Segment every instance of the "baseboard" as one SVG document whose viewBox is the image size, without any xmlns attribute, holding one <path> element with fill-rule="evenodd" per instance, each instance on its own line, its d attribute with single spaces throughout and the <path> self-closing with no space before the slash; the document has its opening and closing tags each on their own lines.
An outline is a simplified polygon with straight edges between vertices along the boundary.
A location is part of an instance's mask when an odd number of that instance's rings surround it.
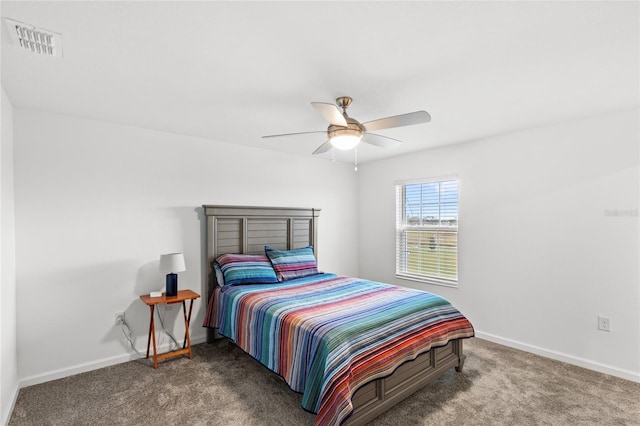
<svg viewBox="0 0 640 426">
<path fill-rule="evenodd" d="M 8 425 L 16 403 L 19 391 L 19 385 L 16 385 L 13 391 L 11 402 L 6 412 L 2 413 L 2 425 Z"/>
<path fill-rule="evenodd" d="M 489 333 L 485 333 L 477 330 L 475 332 L 476 337 L 506 346 L 532 353 L 545 357 L 564 362 L 581 367 L 640 383 L 640 373 L 614 367 L 555 351 L 549 350 L 532 345 L 501 337 Z"/>
<path fill-rule="evenodd" d="M 566 354 L 550 350 L 476 330 L 475 335 L 479 338 L 510 347 L 592 370 L 640 383 L 640 373 L 614 367 Z M 7 424 L 13 409 L 20 388 L 38 384 L 109 366 L 140 358 L 134 351 L 123 354 L 98 360 L 23 378 L 19 381 L 19 385 L 14 392 L 11 409 L 8 413 L 3 413 L 3 425 Z M 191 337 L 192 344 L 206 343 L 206 334 Z M 168 343 L 159 348 L 159 352 L 169 350 Z M 146 348 L 139 348 L 139 352 L 146 352 Z"/>
<path fill-rule="evenodd" d="M 132 351 L 127 353 L 97 360 L 39 374 L 23 378 L 19 382 L 19 388 L 22 388 L 82 373 L 134 360 L 141 357 L 136 353 Z M 192 336 L 190 340 L 192 344 L 206 343 L 206 334 Z M 170 350 L 170 342 L 158 347 L 158 352 L 164 352 Z M 146 347 L 144 348 L 136 348 L 142 353 L 146 353 Z"/>
</svg>

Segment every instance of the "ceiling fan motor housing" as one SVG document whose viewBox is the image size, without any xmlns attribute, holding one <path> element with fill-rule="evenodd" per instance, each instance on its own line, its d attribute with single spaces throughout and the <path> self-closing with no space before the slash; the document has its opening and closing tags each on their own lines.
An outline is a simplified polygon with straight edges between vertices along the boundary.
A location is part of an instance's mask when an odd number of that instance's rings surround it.
<svg viewBox="0 0 640 426">
<path fill-rule="evenodd" d="M 347 122 L 347 127 L 334 125 L 330 125 L 327 130 L 328 137 L 331 138 L 338 136 L 347 136 L 345 135 L 361 137 L 364 132 L 363 126 L 356 120 L 346 116 L 345 113 L 345 118 Z"/>
</svg>

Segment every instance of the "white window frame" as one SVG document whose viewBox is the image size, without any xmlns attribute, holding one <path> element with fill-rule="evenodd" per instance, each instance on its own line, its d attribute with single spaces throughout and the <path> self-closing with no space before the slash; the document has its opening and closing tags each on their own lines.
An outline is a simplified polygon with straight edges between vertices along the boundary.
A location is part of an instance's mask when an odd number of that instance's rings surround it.
<svg viewBox="0 0 640 426">
<path fill-rule="evenodd" d="M 416 281 L 451 287 L 458 287 L 459 252 L 458 239 L 459 209 L 459 182 L 457 177 L 444 177 L 442 178 L 396 182 L 396 277 L 400 279 Z M 406 187 L 412 185 L 431 185 L 438 184 L 438 224 L 423 223 L 422 211 L 427 203 L 422 200 L 423 191 L 420 191 L 420 206 L 421 212 L 418 224 L 414 223 L 407 223 L 406 204 Z M 409 260 L 410 251 L 407 247 L 407 233 L 412 231 L 422 231 L 435 232 L 437 236 L 434 250 L 437 261 L 436 268 L 438 272 L 431 274 L 420 271 L 410 271 L 412 264 Z M 442 222 L 443 214 L 443 207 L 451 206 L 453 202 L 442 202 L 442 184 L 451 185 L 450 182 L 455 182 L 457 197 L 455 201 L 456 220 L 454 225 L 451 221 Z M 455 232 L 455 276 L 453 276 L 451 263 L 441 269 L 440 266 L 444 259 L 446 250 L 446 244 L 440 245 L 440 232 L 450 234 Z M 433 202 L 428 205 L 434 207 Z M 443 274 L 444 269 L 449 269 Z M 421 265 L 416 269 L 422 269 Z"/>
</svg>

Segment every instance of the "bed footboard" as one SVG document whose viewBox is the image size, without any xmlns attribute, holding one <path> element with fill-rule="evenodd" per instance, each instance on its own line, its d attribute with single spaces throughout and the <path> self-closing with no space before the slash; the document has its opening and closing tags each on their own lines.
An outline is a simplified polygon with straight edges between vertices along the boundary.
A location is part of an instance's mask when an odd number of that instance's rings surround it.
<svg viewBox="0 0 640 426">
<path fill-rule="evenodd" d="M 352 398 L 354 409 L 353 414 L 342 424 L 352 426 L 364 425 L 399 402 L 438 378 L 452 368 L 461 372 L 465 357 L 463 353 L 463 346 L 462 339 L 458 339 L 449 342 L 446 346 L 436 348 L 419 356 L 415 360 L 404 363 L 390 376 L 375 380 L 363 386 L 356 391 Z"/>
</svg>

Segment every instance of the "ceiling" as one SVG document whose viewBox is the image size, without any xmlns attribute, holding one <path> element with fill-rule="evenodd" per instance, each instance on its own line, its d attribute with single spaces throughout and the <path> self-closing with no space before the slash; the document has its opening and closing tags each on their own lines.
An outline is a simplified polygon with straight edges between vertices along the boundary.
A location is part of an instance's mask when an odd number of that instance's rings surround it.
<svg viewBox="0 0 640 426">
<path fill-rule="evenodd" d="M 348 113 L 361 122 L 423 109 L 431 113 L 432 123 L 376 132 L 405 142 L 400 147 L 390 150 L 364 145 L 357 150 L 360 163 L 434 147 L 472 140 L 537 126 L 639 106 L 639 2 L 628 2 L 452 2 L 47 2 L 1 1 L 2 16 L 62 33 L 64 58 L 52 59 L 21 50 L 11 43 L 6 25 L 2 23 L 2 85 L 13 105 L 309 156 L 326 138 L 321 134 L 265 140 L 262 135 L 326 129 L 327 123 L 309 104 L 314 101 L 333 103 L 338 96 L 347 95 L 354 99 Z M 353 152 L 336 152 L 338 161 L 353 161 Z M 330 152 L 319 157 L 329 159 Z"/>
</svg>

